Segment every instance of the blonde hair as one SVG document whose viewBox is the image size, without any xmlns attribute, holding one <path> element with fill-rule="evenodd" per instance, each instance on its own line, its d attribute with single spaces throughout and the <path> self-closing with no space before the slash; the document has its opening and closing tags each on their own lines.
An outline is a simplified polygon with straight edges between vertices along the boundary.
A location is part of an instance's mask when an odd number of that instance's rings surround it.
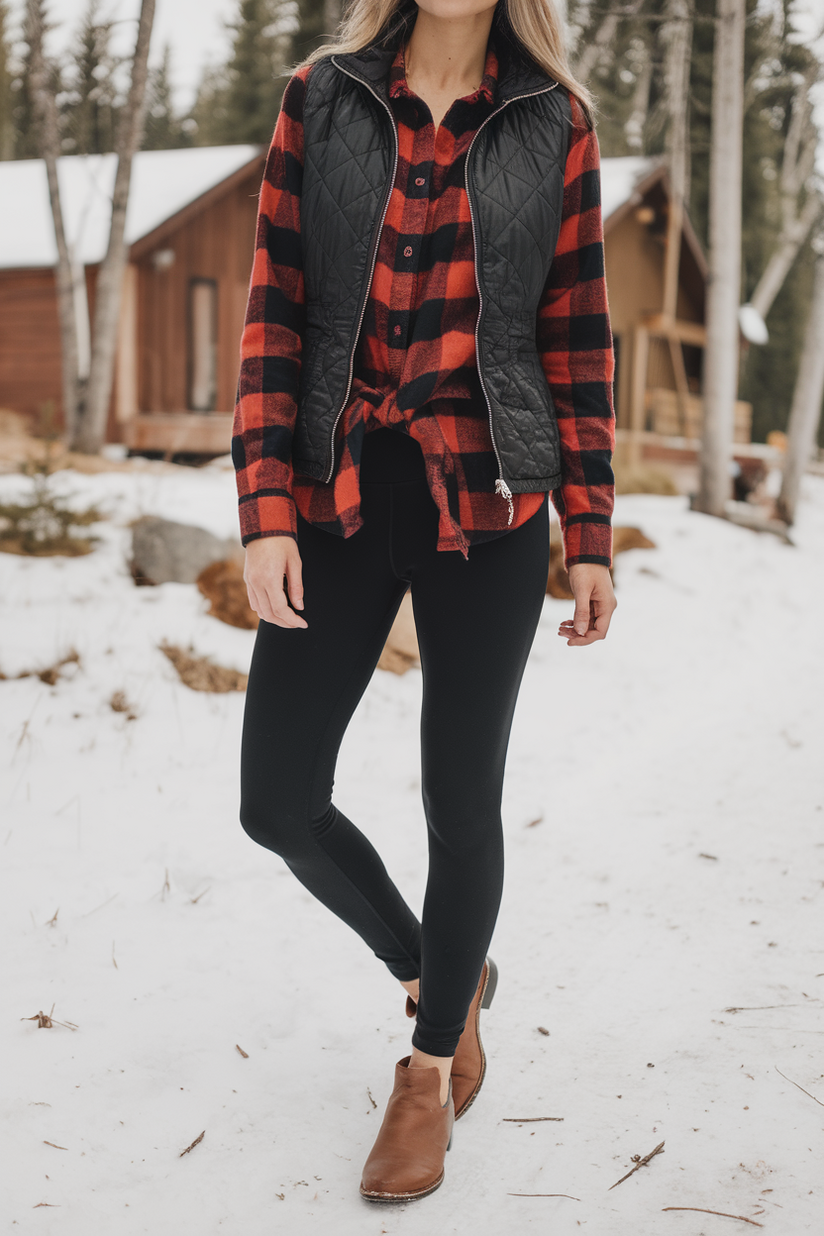
<svg viewBox="0 0 824 1236">
<path fill-rule="evenodd" d="M 596 107 L 588 88 L 574 77 L 568 60 L 562 23 L 555 8 L 554 0 L 497 0 L 491 31 L 498 45 L 508 43 L 520 56 L 529 58 L 576 96 L 582 107 L 588 124 L 594 126 Z M 291 72 L 336 53 L 355 53 L 374 43 L 390 47 L 399 36 L 406 38 L 413 28 L 417 15 L 417 0 L 349 0 L 338 29 L 331 41 L 316 48 L 298 64 L 292 67 Z"/>
</svg>

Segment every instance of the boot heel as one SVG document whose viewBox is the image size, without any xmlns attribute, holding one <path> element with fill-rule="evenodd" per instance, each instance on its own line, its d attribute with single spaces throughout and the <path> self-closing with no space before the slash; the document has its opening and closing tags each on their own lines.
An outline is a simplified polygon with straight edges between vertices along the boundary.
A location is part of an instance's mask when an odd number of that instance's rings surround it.
<svg viewBox="0 0 824 1236">
<path fill-rule="evenodd" d="M 481 1003 L 481 1007 L 485 1009 L 490 1007 L 496 990 L 498 979 L 498 970 L 496 965 L 491 958 L 487 958 L 488 967 L 489 971 L 487 985 Z"/>
</svg>

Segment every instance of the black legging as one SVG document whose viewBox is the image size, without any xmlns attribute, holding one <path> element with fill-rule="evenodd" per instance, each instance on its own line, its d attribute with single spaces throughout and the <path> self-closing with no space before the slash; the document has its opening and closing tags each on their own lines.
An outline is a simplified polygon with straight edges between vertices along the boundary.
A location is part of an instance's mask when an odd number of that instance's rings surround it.
<svg viewBox="0 0 824 1236">
<path fill-rule="evenodd" d="M 357 932 L 399 980 L 422 979 L 413 1046 L 434 1056 L 452 1056 L 461 1034 L 492 935 L 502 892 L 503 852 L 500 808 L 506 752 L 518 690 L 541 612 L 547 576 L 549 547 L 547 502 L 526 523 L 500 537 L 470 547 L 468 561 L 457 551 L 436 551 L 438 512 L 427 485 L 420 448 L 412 439 L 386 428 L 366 435 L 361 473 L 363 527 L 347 540 L 298 519 L 298 541 L 303 564 L 306 629 L 287 629 L 260 621 L 250 672 L 243 731 L 241 821 L 251 838 L 280 855 L 305 887 Z M 372 844 L 330 801 L 336 760 L 345 729 L 372 675 L 404 593 L 410 584 L 423 670 L 421 733 L 423 801 L 428 829 L 430 863 L 421 924 L 394 885 Z"/>
</svg>

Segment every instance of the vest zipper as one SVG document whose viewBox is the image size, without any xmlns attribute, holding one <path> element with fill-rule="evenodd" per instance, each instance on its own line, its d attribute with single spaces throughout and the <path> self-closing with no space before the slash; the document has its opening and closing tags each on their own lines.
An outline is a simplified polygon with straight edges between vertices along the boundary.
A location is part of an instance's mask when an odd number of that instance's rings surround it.
<svg viewBox="0 0 824 1236">
<path fill-rule="evenodd" d="M 474 333 L 475 341 L 476 364 L 480 383 L 488 409 L 490 435 L 499 471 L 495 486 L 495 493 L 504 497 L 508 504 L 508 525 L 511 525 L 514 515 L 513 495 L 503 476 L 503 467 L 498 447 L 495 439 L 491 403 L 484 383 L 480 360 L 479 339 L 479 329 L 483 306 L 483 300 L 478 272 L 478 256 L 477 235 L 469 186 L 469 160 L 474 143 L 484 126 L 510 103 L 553 90 L 559 83 L 555 82 L 550 86 L 512 97 L 485 118 L 472 137 L 465 159 L 465 181 L 473 239 L 474 260 L 473 267 L 479 299 L 479 309 Z M 370 271 L 362 304 L 353 346 L 350 353 L 348 380 L 343 402 L 335 415 L 330 440 L 330 465 L 323 481 L 328 483 L 334 471 L 335 451 L 334 441 L 338 423 L 346 406 L 352 382 L 354 357 L 364 316 L 375 268 L 381 235 L 395 179 L 399 157 L 399 140 L 395 119 L 390 107 L 368 83 L 339 64 L 332 56 L 331 61 L 339 70 L 366 87 L 382 105 L 389 115 L 395 140 L 394 162 L 373 252 Z"/>
<path fill-rule="evenodd" d="M 395 152 L 393 168 L 374 247 L 370 271 L 362 304 L 353 346 L 350 353 L 348 379 L 344 400 L 337 412 L 333 423 L 330 442 L 330 464 L 323 481 L 328 482 L 333 474 L 335 459 L 335 433 L 341 416 L 346 406 L 353 378 L 354 357 L 364 316 L 376 264 L 381 235 L 393 188 L 399 159 L 399 139 L 395 119 L 390 107 L 370 85 L 361 78 L 345 69 L 332 57 L 332 62 L 338 69 L 369 89 L 382 105 L 389 115 L 395 140 Z"/>
<path fill-rule="evenodd" d="M 467 150 L 465 162 L 465 183 L 471 221 L 473 240 L 475 280 L 479 299 L 479 307 L 475 330 L 475 350 L 479 381 L 487 403 L 490 435 L 498 466 L 499 476 L 495 484 L 495 493 L 501 495 L 508 503 L 508 525 L 511 525 L 514 515 L 514 505 L 512 492 L 503 477 L 503 467 L 494 432 L 491 402 L 484 383 L 481 365 L 479 343 L 479 329 L 483 306 L 483 299 L 478 272 L 478 250 L 477 237 L 469 185 L 470 155 L 476 139 L 485 125 L 510 103 L 521 99 L 548 92 L 559 84 L 555 82 L 550 86 L 509 98 L 486 117 L 474 134 Z"/>
</svg>

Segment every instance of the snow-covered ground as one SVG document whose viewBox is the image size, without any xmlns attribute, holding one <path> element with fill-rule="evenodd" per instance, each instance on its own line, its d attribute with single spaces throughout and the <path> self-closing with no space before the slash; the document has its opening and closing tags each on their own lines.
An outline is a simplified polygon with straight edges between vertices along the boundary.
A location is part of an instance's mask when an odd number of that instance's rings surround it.
<svg viewBox="0 0 824 1236">
<path fill-rule="evenodd" d="M 194 522 L 226 536 L 236 527 L 232 474 L 168 468 L 161 473 L 60 474 L 60 484 L 108 509 L 99 548 L 86 558 L 31 560 L 0 553 L 2 787 L 4 1066 L 2 1231 L 50 1236 L 388 1234 L 596 1233 L 600 1236 L 688 1236 L 750 1230 L 746 1217 L 778 1236 L 824 1231 L 821 1144 L 824 1092 L 824 723 L 824 481 L 809 477 L 794 547 L 688 511 L 685 498 L 619 498 L 616 523 L 638 524 L 659 548 L 622 554 L 615 569 L 619 607 L 606 643 L 572 650 L 554 632 L 572 606 L 548 599 L 525 681 L 511 741 L 505 804 L 507 883 L 493 949 L 502 980 L 482 1027 L 491 1064 L 483 1094 L 456 1130 L 441 1189 L 407 1207 L 370 1206 L 356 1190 L 409 1030 L 400 989 L 354 935 L 309 896 L 274 856 L 254 845 L 237 825 L 237 763 L 243 696 L 192 693 L 156 647 L 163 638 L 245 669 L 254 635 L 218 623 L 193 585 L 135 589 L 127 570 L 128 520 L 143 512 Z M 413 906 L 420 907 L 426 867 L 417 739 L 420 673 L 377 673 L 347 735 L 337 778 L 337 802 L 372 836 Z M 49 665 L 74 648 L 81 657 L 53 687 L 16 673 Z M 609 1187 L 663 1140 L 665 1150 L 614 1190 Z M 51 1009 L 77 1030 L 21 1019 Z M 138 719 L 111 710 L 113 692 L 124 691 Z M 1 478 L 0 495 L 19 490 L 19 477 Z M 740 1219 L 664 1207 L 701 1207 Z"/>
</svg>

